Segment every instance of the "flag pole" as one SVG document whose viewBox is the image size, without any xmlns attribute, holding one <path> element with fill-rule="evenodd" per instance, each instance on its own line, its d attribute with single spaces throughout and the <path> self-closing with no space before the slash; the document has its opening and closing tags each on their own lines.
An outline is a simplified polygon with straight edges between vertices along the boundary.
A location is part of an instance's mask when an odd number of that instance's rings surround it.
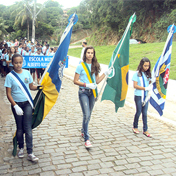
<svg viewBox="0 0 176 176">
<path fill-rule="evenodd" d="M 111 67 L 113 67 L 113 66 L 118 55 L 124 40 L 131 25 L 133 19 L 135 15 L 135 13 L 134 13 L 129 23 L 128 24 L 126 29 L 124 33 L 125 33 L 125 34 L 121 43 L 118 50 L 116 55 L 112 63 Z"/>
<path fill-rule="evenodd" d="M 163 57 L 168 43 L 173 34 L 173 32 L 174 24 L 173 24 L 170 29 L 167 39 L 165 43 L 164 50 L 163 48 L 162 55 L 161 56 L 158 64 L 157 67 L 155 74 L 153 74 L 152 75 L 152 79 L 150 84 L 152 84 L 156 81 L 153 79 L 157 79 L 155 78 L 157 77 L 159 73 L 157 72 L 159 72 L 159 68 L 161 61 Z M 149 100 L 150 96 L 150 93 L 149 92 L 151 91 L 148 91 L 147 95 L 144 101 L 145 103 Z M 144 103 L 143 106 L 145 105 Z M 153 73 L 153 71 L 151 72 Z"/>
<path fill-rule="evenodd" d="M 157 71 L 154 76 L 155 77 L 159 76 L 158 75 L 159 68 L 161 60 L 161 59 L 163 56 L 167 46 L 167 44 L 169 41 L 173 33 L 173 31 L 174 23 L 170 29 L 166 42 L 161 56 L 160 59 L 160 60 L 158 64 L 156 71 L 157 69 Z"/>
<path fill-rule="evenodd" d="M 124 40 L 126 36 L 130 26 L 131 26 L 131 24 L 135 15 L 135 13 L 134 13 L 126 28 L 124 34 L 125 34 L 122 40 L 118 50 L 114 59 L 111 66 L 110 65 L 110 69 L 111 67 L 112 69 L 115 62 L 115 60 L 116 60 L 120 50 L 122 46 Z M 101 88 L 98 94 L 97 101 L 99 97 L 99 93 L 100 95 L 104 87 L 107 80 L 108 76 L 105 76 L 105 79 Z"/>
<path fill-rule="evenodd" d="M 72 27 L 74 18 L 75 18 L 76 13 L 74 13 L 71 19 L 70 20 L 70 21 L 65 30 L 61 37 L 61 38 L 60 42 L 59 47 L 67 35 L 69 31 L 70 28 Z M 48 70 L 55 56 L 56 55 L 54 55 L 50 62 L 47 66 L 47 67 L 44 72 L 39 82 L 41 85 L 42 79 L 43 81 L 44 76 Z"/>
</svg>

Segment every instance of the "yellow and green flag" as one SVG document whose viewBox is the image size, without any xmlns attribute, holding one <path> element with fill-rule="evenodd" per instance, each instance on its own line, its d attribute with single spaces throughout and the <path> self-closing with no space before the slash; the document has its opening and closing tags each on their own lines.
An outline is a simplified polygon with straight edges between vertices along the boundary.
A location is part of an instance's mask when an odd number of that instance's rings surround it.
<svg viewBox="0 0 176 176">
<path fill-rule="evenodd" d="M 118 108 L 124 106 L 126 96 L 128 88 L 128 82 L 129 62 L 129 41 L 132 31 L 133 24 L 136 20 L 136 15 L 134 14 L 135 15 L 131 16 L 127 27 L 121 39 L 118 44 L 113 53 L 109 64 L 109 68 L 113 68 L 111 73 L 107 79 L 107 83 L 103 93 L 101 101 L 102 100 L 108 100 L 112 101 L 115 105 L 115 110 L 117 113 Z"/>
</svg>

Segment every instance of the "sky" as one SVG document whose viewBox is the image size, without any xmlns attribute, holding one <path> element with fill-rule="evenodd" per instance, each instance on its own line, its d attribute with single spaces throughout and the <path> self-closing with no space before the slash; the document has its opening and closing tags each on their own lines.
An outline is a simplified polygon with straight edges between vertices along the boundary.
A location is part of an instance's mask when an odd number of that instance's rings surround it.
<svg viewBox="0 0 176 176">
<path fill-rule="evenodd" d="M 62 5 L 64 9 L 67 8 L 75 7 L 79 5 L 82 0 L 55 0 L 53 1 L 58 1 L 60 5 Z M 0 4 L 7 5 L 5 6 L 11 5 L 16 1 L 22 1 L 20 0 L 7 0 L 5 1 L 1 0 Z M 46 1 L 48 0 L 36 0 L 38 4 L 39 3 L 42 4 Z"/>
</svg>

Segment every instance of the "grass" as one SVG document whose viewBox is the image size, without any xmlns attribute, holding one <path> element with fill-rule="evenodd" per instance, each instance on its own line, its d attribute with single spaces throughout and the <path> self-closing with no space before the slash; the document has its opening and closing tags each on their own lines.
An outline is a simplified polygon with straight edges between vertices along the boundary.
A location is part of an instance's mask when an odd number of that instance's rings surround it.
<svg viewBox="0 0 176 176">
<path fill-rule="evenodd" d="M 144 44 L 130 45 L 129 58 L 129 69 L 134 71 L 135 70 L 136 70 L 139 63 L 142 58 L 145 57 L 149 58 L 151 62 L 152 70 L 156 62 L 162 53 L 163 47 L 164 49 L 165 42 L 160 42 L 162 43 L 148 43 Z M 98 60 L 98 62 L 104 64 L 108 65 L 111 58 L 111 56 L 116 46 L 114 45 L 110 45 L 108 46 L 95 46 L 96 56 Z M 170 70 L 170 74 L 169 78 L 172 79 L 176 80 L 176 42 L 173 42 L 172 47 L 171 63 Z M 80 57 L 82 48 L 73 48 L 68 50 L 68 55 L 76 57 Z"/>
</svg>

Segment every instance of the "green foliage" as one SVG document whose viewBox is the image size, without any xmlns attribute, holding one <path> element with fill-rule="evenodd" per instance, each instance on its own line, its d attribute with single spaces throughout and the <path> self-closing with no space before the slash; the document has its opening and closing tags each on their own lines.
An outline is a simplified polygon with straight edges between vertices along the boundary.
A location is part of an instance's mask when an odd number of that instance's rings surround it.
<svg viewBox="0 0 176 176">
<path fill-rule="evenodd" d="M 82 1 L 78 7 L 74 7 L 72 8 L 67 12 L 68 16 L 69 16 L 74 13 L 76 13 L 78 16 L 78 22 L 77 22 L 75 26 L 74 24 L 73 31 L 75 31 L 79 29 L 89 29 L 91 28 L 90 23 L 90 13 L 91 15 L 90 11 L 87 10 L 87 4 Z"/>
<path fill-rule="evenodd" d="M 176 0 L 162 0 L 158 1 L 154 0 L 147 1 L 149 0 L 82 0 L 79 6 L 71 8 L 67 13 L 68 16 L 76 12 L 79 19 L 77 23 L 73 28 L 73 33 L 82 29 L 93 29 L 93 34 L 89 40 L 89 44 L 100 45 L 112 44 L 116 44 L 121 37 L 131 15 L 135 12 L 137 16 L 137 20 L 134 25 L 132 37 L 141 39 L 148 42 L 160 41 L 164 41 L 168 35 L 164 33 L 168 26 L 174 23 L 176 19 Z M 2 17 L 6 26 L 8 26 L 7 31 L 9 34 L 22 30 L 21 36 L 20 36 L 19 32 L 15 35 L 21 37 L 22 37 L 25 34 L 31 37 L 32 33 L 32 16 L 29 10 L 33 12 L 33 0 L 24 0 L 22 1 L 17 1 L 14 5 L 8 6 L 0 5 L 0 17 Z M 47 30 L 52 26 L 52 30 L 57 31 L 59 30 L 59 32 L 53 32 L 49 35 L 47 33 L 47 37 L 49 36 L 56 42 L 60 41 L 58 39 L 68 23 L 68 17 L 63 12 L 62 6 L 56 1 L 49 0 L 44 3 L 44 5 L 37 3 L 36 12 L 42 9 L 37 16 L 36 23 L 36 27 L 39 31 L 41 21 L 46 28 L 46 24 L 50 26 Z M 44 37 L 37 35 L 39 40 Z M 28 7 L 27 9 L 26 4 Z"/>
<path fill-rule="evenodd" d="M 91 11 L 90 19 L 90 23 L 98 28 L 94 33 L 99 32 L 100 28 L 106 26 L 111 28 L 109 35 L 114 32 L 118 32 L 117 37 L 118 39 L 122 35 L 130 17 L 135 11 L 137 16 L 137 20 L 134 26 L 134 31 L 132 36 L 146 41 L 148 42 L 152 42 L 156 40 L 160 41 L 164 41 L 166 37 L 165 35 L 165 31 L 168 26 L 174 23 L 175 19 L 175 11 L 176 5 L 176 1 L 172 0 L 159 0 L 161 1 L 152 0 L 148 1 L 144 0 L 135 0 L 137 1 L 131 0 L 132 1 L 126 0 L 83 0 L 87 7 L 87 11 Z M 99 37 L 103 35 L 102 34 L 92 37 L 99 41 Z M 106 41 L 106 35 L 104 39 Z"/>
<path fill-rule="evenodd" d="M 54 28 L 49 24 L 42 22 L 38 21 L 38 26 L 41 26 L 37 28 L 36 29 L 36 38 L 38 39 L 45 40 L 49 40 L 52 35 L 54 31 Z"/>
<path fill-rule="evenodd" d="M 7 34 L 6 28 L 8 27 L 6 25 L 5 27 L 4 21 L 2 17 L 0 17 L 0 40 L 3 40 L 5 34 Z"/>
</svg>

